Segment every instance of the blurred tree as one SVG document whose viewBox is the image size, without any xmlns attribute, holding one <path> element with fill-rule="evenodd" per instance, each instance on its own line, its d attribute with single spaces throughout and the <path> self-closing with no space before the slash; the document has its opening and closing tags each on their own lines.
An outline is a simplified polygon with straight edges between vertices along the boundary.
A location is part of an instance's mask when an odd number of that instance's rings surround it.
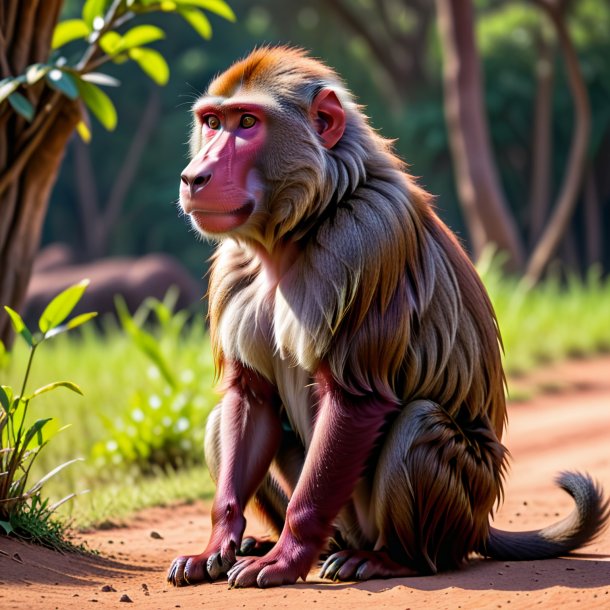
<svg viewBox="0 0 610 610">
<path fill-rule="evenodd" d="M 13 0 L 0 4 L 0 60 L 2 95 L 7 99 L 2 103 L 0 121 L 0 210 L 0 302 L 16 309 L 20 307 L 29 281 L 31 265 L 38 247 L 39 238 L 50 190 L 59 167 L 67 140 L 81 118 L 77 104 L 40 80 L 21 93 L 16 90 L 21 83 L 12 84 L 11 75 L 23 74 L 28 66 L 47 61 L 54 29 L 63 0 L 52 0 L 24 2 Z M 0 339 L 7 343 L 10 326 L 8 316 L 0 316 Z M 4 96 L 9 87 L 14 90 L 10 96 Z M 40 109 L 35 117 L 30 108 Z"/>
<path fill-rule="evenodd" d="M 79 139 L 73 139 L 75 170 L 74 175 L 80 223 L 83 233 L 84 259 L 91 260 L 107 255 L 110 235 L 115 229 L 123 209 L 127 194 L 134 179 L 145 148 L 149 142 L 160 115 L 160 97 L 158 89 L 152 89 L 144 103 L 141 117 L 136 130 L 126 151 L 123 160 L 106 196 L 105 202 L 99 189 L 93 162 L 91 148 Z"/>
<path fill-rule="evenodd" d="M 567 11 L 569 0 L 531 0 L 548 14 L 554 26 L 566 67 L 569 87 L 573 98 L 575 117 L 574 122 L 574 133 L 562 183 L 555 207 L 539 240 L 534 248 L 526 267 L 524 279 L 527 284 L 532 285 L 538 281 L 556 250 L 567 229 L 581 189 L 586 164 L 591 124 L 591 112 L 588 94 L 577 55 L 566 24 Z"/>
<path fill-rule="evenodd" d="M 83 140 L 91 138 L 86 106 L 108 130 L 114 129 L 118 117 L 110 99 L 97 85 L 117 85 L 117 80 L 94 71 L 109 61 L 121 63 L 131 59 L 158 84 L 166 84 L 170 71 L 162 55 L 146 45 L 165 37 L 163 30 L 157 26 L 141 25 L 119 34 L 116 30 L 138 15 L 156 11 L 177 12 L 204 38 L 210 38 L 211 26 L 202 9 L 214 12 L 227 19 L 234 20 L 234 13 L 223 0 L 89 0 L 83 4 L 82 18 L 63 21 L 56 27 L 63 0 L 4 0 L 0 7 L 0 204 L 0 302 L 19 310 L 27 288 L 34 258 L 38 248 L 50 191 L 57 174 L 68 139 L 76 126 Z M 77 61 L 70 63 L 67 58 L 50 51 L 76 40 L 86 41 L 85 49 Z M 102 220 L 111 222 L 124 196 L 124 186 L 118 184 Z M 0 341 L 10 342 L 10 320 L 3 315 L 0 319 Z M 143 136 L 133 146 L 142 147 Z M 107 230 L 102 230 L 101 241 L 107 237 Z M 127 162 L 126 173 L 131 171 Z"/>
<path fill-rule="evenodd" d="M 486 77 L 485 103 L 498 168 L 502 178 L 502 185 L 530 254 L 551 220 L 552 201 L 557 201 L 568 170 L 576 132 L 576 111 L 567 64 L 553 23 L 546 12 L 533 2 L 501 2 L 481 0 L 477 3 L 477 41 Z M 610 52 L 610 4 L 604 0 L 581 0 L 567 4 L 564 20 L 586 90 L 591 111 L 591 126 L 585 158 L 585 168 L 569 223 L 551 261 L 554 269 L 575 273 L 582 272 L 593 264 L 610 265 L 610 244 L 603 239 L 604 227 L 610 226 L 610 176 L 607 170 L 610 158 L 610 64 L 604 59 Z"/>
<path fill-rule="evenodd" d="M 492 243 L 508 255 L 507 266 L 513 272 L 523 267 L 524 251 L 517 228 L 506 203 L 494 162 L 484 106 L 480 61 L 474 34 L 474 11 L 471 0 L 437 0 L 439 30 L 444 56 L 445 94 L 445 107 L 457 185 L 475 256 L 480 256 L 487 244 Z"/>
<path fill-rule="evenodd" d="M 168 86 L 158 90 L 161 100 L 160 117 L 150 135 L 114 226 L 109 233 L 104 254 L 139 255 L 158 250 L 174 253 L 196 274 L 203 274 L 209 245 L 186 235 L 185 223 L 178 221 L 175 205 L 179 172 L 186 163 L 190 105 L 214 75 L 258 44 L 288 43 L 305 47 L 337 69 L 382 134 L 395 140 L 397 150 L 424 185 L 437 196 L 436 209 L 473 251 L 456 190 L 442 98 L 442 59 L 435 21 L 422 20 L 401 0 L 384 0 L 396 36 L 416 30 L 422 41 L 412 45 L 406 35 L 404 51 L 397 42 L 384 45 L 406 63 L 412 54 L 424 72 L 397 93 L 381 58 L 377 59 L 366 40 L 328 1 L 302 0 L 296 5 L 284 0 L 229 0 L 238 17 L 239 28 L 218 18 L 213 21 L 217 43 L 203 46 L 194 31 L 183 29 L 181 19 L 160 14 L 150 22 L 162 25 L 167 34 L 163 50 L 173 68 Z M 528 253 L 541 235 L 564 175 L 574 130 L 572 98 L 554 27 L 544 12 L 531 2 L 476 0 L 476 42 L 483 73 L 483 100 L 497 170 L 508 209 L 518 226 L 519 236 Z M 603 239 L 604 227 L 610 226 L 610 88 L 610 4 L 605 0 L 580 0 L 570 5 L 567 24 L 579 57 L 591 104 L 592 119 L 584 186 L 567 233 L 554 258 L 571 271 L 581 271 L 596 261 L 610 267 L 610 240 Z M 135 64 L 108 67 L 121 81 L 121 95 L 113 98 L 122 121 L 111 135 L 94 123 L 92 142 L 87 148 L 95 174 L 95 191 L 100 210 L 109 202 L 139 128 L 150 93 L 144 76 Z M 76 137 L 67 152 L 45 224 L 43 241 L 68 241 L 84 258 L 88 252 L 76 184 L 80 169 Z M 374 0 L 341 0 L 342 5 L 383 42 L 384 26 Z M 547 202 L 536 231 L 533 216 L 536 147 L 545 143 Z M 547 102 L 536 112 L 540 60 L 544 41 L 548 44 L 550 79 Z M 547 119 L 548 141 L 536 135 L 541 124 L 536 115 Z M 66 0 L 67 6 L 80 7 L 80 0 Z M 435 8 L 429 1 L 425 10 Z"/>
<path fill-rule="evenodd" d="M 487 120 L 483 104 L 480 62 L 474 36 L 474 11 L 471 0 L 437 0 L 439 27 L 444 54 L 446 111 L 458 188 L 476 255 L 490 242 L 508 255 L 507 266 L 513 272 L 524 268 L 524 249 L 513 218 L 504 199 L 488 138 Z M 543 74 L 544 80 L 539 80 L 538 103 L 535 126 L 534 169 L 532 185 L 533 223 L 531 235 L 540 234 L 525 268 L 524 281 L 531 286 L 537 282 L 546 268 L 566 231 L 580 191 L 586 159 L 591 119 L 589 100 L 579 61 L 566 24 L 568 0 L 531 0 L 548 14 L 554 27 L 566 66 L 569 86 L 574 103 L 575 121 L 571 147 L 560 192 L 552 213 L 548 216 L 548 168 L 550 157 L 549 102 L 550 74 Z M 548 59 L 548 49 L 543 49 L 542 63 Z M 540 227 L 546 219 L 544 230 Z"/>
<path fill-rule="evenodd" d="M 421 51 L 426 49 L 430 32 L 435 16 L 433 3 L 428 0 L 374 0 L 370 2 L 358 3 L 348 0 L 318 0 L 318 4 L 327 6 L 364 42 L 375 62 L 375 68 L 384 74 L 386 97 L 395 107 L 403 104 L 409 92 L 422 89 L 428 81 L 427 54 Z"/>
</svg>

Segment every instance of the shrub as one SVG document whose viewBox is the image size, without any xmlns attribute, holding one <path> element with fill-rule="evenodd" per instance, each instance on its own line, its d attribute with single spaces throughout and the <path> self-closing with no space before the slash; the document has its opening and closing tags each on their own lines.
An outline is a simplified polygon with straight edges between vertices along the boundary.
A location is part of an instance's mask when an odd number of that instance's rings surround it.
<svg viewBox="0 0 610 610">
<path fill-rule="evenodd" d="M 51 338 L 81 325 L 97 314 L 91 313 L 79 315 L 64 323 L 82 296 L 89 282 L 85 280 L 62 292 L 49 303 L 39 319 L 39 331 L 32 333 L 17 312 L 5 306 L 15 331 L 25 340 L 29 347 L 29 356 L 21 387 L 18 393 L 8 385 L 0 385 L 0 526 L 6 534 L 12 534 L 52 546 L 63 548 L 70 547 L 70 543 L 65 541 L 64 527 L 52 517 L 56 508 L 75 494 L 70 495 L 51 506 L 41 495 L 42 487 L 51 478 L 78 459 L 71 459 L 57 466 L 32 485 L 29 480 L 30 471 L 40 453 L 50 440 L 51 435 L 44 436 L 53 417 L 42 417 L 30 424 L 28 414 L 32 401 L 41 395 L 62 387 L 82 395 L 80 388 L 70 381 L 57 381 L 38 388 L 30 394 L 26 393 L 35 353 L 40 345 Z M 5 362 L 7 355 L 4 346 L 0 344 L 0 357 Z"/>
<path fill-rule="evenodd" d="M 129 397 L 127 409 L 118 416 L 102 418 L 109 434 L 108 438 L 95 444 L 92 453 L 97 466 L 119 466 L 134 467 L 140 472 L 147 474 L 202 462 L 203 455 L 204 420 L 214 403 L 213 396 L 203 388 L 211 378 L 210 372 L 196 374 L 192 368 L 192 362 L 182 365 L 190 356 L 185 350 L 184 334 L 186 329 L 191 330 L 188 321 L 189 313 L 185 311 L 173 312 L 177 294 L 170 290 L 163 301 L 152 298 L 147 299 L 132 317 L 121 297 L 116 300 L 117 311 L 123 328 L 141 352 L 152 362 L 140 387 Z M 156 329 L 148 331 L 145 324 L 150 320 Z M 198 345 L 190 343 L 196 350 Z"/>
</svg>

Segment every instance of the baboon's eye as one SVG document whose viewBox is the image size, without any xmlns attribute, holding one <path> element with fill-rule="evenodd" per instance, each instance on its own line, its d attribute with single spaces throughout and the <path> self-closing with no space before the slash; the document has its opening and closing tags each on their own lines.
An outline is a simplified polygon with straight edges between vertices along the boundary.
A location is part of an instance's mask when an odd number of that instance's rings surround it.
<svg viewBox="0 0 610 610">
<path fill-rule="evenodd" d="M 203 117 L 203 122 L 209 129 L 216 130 L 220 129 L 221 125 L 220 119 L 216 115 L 210 114 Z"/>
<path fill-rule="evenodd" d="M 244 114 L 241 118 L 240 125 L 243 128 L 248 129 L 252 127 L 256 124 L 257 120 L 254 116 L 248 114 Z"/>
</svg>

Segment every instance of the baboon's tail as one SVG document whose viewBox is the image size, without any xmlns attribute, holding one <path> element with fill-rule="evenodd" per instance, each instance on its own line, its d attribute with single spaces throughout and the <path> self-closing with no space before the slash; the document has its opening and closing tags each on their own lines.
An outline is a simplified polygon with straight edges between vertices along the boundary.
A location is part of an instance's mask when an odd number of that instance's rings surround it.
<svg viewBox="0 0 610 610">
<path fill-rule="evenodd" d="M 563 472 L 556 478 L 556 483 L 574 498 L 576 509 L 564 519 L 540 530 L 521 532 L 502 531 L 491 527 L 488 540 L 481 551 L 483 555 L 500 560 L 530 560 L 551 558 L 563 555 L 592 541 L 602 532 L 610 515 L 609 502 L 603 496 L 602 488 L 587 475 L 573 472 Z"/>
</svg>

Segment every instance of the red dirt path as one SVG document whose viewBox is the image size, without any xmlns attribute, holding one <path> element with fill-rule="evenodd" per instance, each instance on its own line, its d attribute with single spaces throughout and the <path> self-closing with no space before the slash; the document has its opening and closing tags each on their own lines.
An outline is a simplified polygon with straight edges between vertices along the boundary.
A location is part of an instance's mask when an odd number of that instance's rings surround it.
<svg viewBox="0 0 610 610">
<path fill-rule="evenodd" d="M 64 556 L 0 537 L 0 608 L 80 609 L 90 607 L 126 607 L 120 598 L 125 595 L 139 608 L 189 608 L 206 606 L 216 608 L 300 608 L 311 607 L 340 609 L 375 608 L 475 609 L 480 608 L 610 608 L 610 531 L 606 531 L 599 540 L 570 558 L 533 562 L 502 562 L 475 560 L 462 571 L 429 577 L 336 584 L 319 580 L 313 570 L 307 583 L 267 590 L 228 590 L 224 582 L 175 590 L 165 582 L 165 571 L 176 554 L 201 551 L 209 533 L 209 505 L 195 504 L 148 510 L 132 518 L 127 527 L 83 535 L 90 547 L 101 550 L 101 557 Z M 513 458 L 506 485 L 506 500 L 496 518 L 495 525 L 507 529 L 531 529 L 548 524 L 571 510 L 571 500 L 551 483 L 559 469 L 587 470 L 610 491 L 610 357 L 590 361 L 570 362 L 544 370 L 519 384 L 544 386 L 548 392 L 528 402 L 510 404 L 508 433 L 505 439 Z M 150 536 L 156 531 L 162 538 Z"/>
</svg>

